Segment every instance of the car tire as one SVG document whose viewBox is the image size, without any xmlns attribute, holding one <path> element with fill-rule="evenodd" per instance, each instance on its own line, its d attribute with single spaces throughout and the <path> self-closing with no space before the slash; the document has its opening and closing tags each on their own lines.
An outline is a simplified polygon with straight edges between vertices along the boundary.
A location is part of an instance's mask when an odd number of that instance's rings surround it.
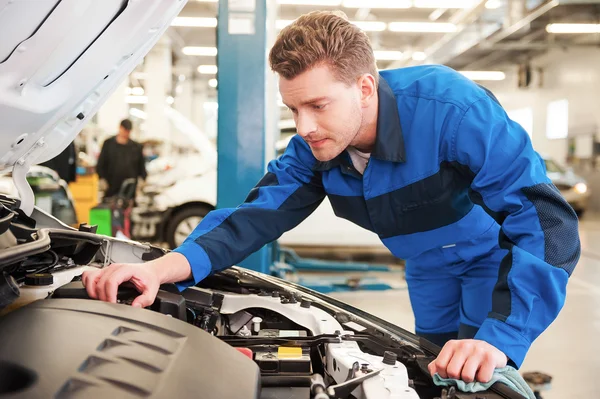
<svg viewBox="0 0 600 399">
<path fill-rule="evenodd" d="M 165 238 L 169 248 L 174 249 L 180 245 L 185 237 L 191 233 L 196 226 L 211 210 L 208 206 L 194 205 L 182 209 L 172 214 L 166 228 L 165 234 Z"/>
</svg>

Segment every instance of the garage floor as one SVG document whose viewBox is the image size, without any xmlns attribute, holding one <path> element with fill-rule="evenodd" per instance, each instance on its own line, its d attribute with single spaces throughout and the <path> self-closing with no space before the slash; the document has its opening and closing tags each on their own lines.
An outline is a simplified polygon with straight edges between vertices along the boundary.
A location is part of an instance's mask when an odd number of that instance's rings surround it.
<svg viewBox="0 0 600 399">
<path fill-rule="evenodd" d="M 553 376 L 552 390 L 543 395 L 544 399 L 556 399 L 594 397 L 600 390 L 600 379 L 598 375 L 600 366 L 600 215 L 587 215 L 580 223 L 582 247 L 582 256 L 569 284 L 566 304 L 556 321 L 535 341 L 520 371 L 542 371 Z M 405 284 L 400 274 L 396 274 L 393 283 L 399 287 L 397 290 L 380 292 L 367 291 L 338 293 L 331 295 L 358 308 L 362 309 L 414 332 L 414 321 Z"/>
</svg>

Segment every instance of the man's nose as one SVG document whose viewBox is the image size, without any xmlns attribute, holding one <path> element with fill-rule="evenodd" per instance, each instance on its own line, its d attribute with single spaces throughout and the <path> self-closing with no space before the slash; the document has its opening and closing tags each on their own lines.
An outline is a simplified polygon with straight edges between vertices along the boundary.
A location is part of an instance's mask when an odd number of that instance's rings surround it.
<svg viewBox="0 0 600 399">
<path fill-rule="evenodd" d="M 296 125 L 297 133 L 303 138 L 305 138 L 316 131 L 317 127 L 315 119 L 308 113 L 299 113 L 296 119 Z"/>
</svg>

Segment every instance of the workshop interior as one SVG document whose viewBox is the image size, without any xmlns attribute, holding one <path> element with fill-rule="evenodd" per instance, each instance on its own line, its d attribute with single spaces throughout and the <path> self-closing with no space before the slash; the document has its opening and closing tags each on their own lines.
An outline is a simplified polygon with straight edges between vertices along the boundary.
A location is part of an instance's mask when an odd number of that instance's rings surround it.
<svg viewBox="0 0 600 399">
<path fill-rule="evenodd" d="M 600 311 L 600 157 L 600 0 L 0 0 L 0 343 L 0 398 L 412 399 L 591 398 L 600 394 Z M 338 11 L 371 42 L 378 77 L 377 140 L 383 140 L 385 101 L 407 102 L 404 113 L 391 108 L 404 142 L 378 142 L 361 172 L 354 156 L 315 161 L 317 166 L 307 167 L 302 159 L 323 143 L 307 140 L 302 110 L 289 102 L 296 94 L 271 67 L 269 53 L 279 37 L 302 17 L 318 11 Z M 495 263 L 491 318 L 501 304 L 527 307 L 545 321 L 522 362 L 505 362 L 488 384 L 432 377 L 430 368 L 445 347 L 423 333 L 422 304 L 446 313 L 436 300 L 454 289 L 440 270 L 442 260 L 459 281 L 468 281 L 459 266 L 490 260 L 483 254 L 464 259 L 477 244 L 466 226 L 464 238 L 444 228 L 459 222 L 456 211 L 465 219 L 479 210 L 498 228 L 488 241 L 513 254 Z M 232 258 L 230 247 L 246 254 L 227 268 L 213 271 L 184 289 L 176 282 L 162 283 L 151 306 L 140 309 L 131 305 L 140 292 L 133 281 L 120 283 L 114 304 L 92 298 L 81 275 L 123 263 L 143 266 L 196 242 L 209 263 Z M 486 139 L 446 116 L 440 118 L 439 144 L 426 132 L 433 124 L 407 114 L 436 100 L 438 110 L 454 107 L 469 115 L 468 106 L 486 100 L 495 113 L 478 117 L 499 142 L 482 149 Z M 426 245 L 434 225 L 447 240 L 429 250 L 431 269 L 418 278 L 403 254 Z M 285 194 L 302 189 L 324 190 L 322 198 L 297 221 Z M 502 193 L 531 175 L 551 188 L 477 199 L 476 188 L 486 184 Z M 436 170 L 412 180 L 403 172 L 443 151 L 448 137 L 454 159 L 440 159 Z M 400 172 L 387 177 L 382 152 L 400 144 L 405 158 L 392 164 Z M 503 169 L 475 168 L 480 150 L 488 160 L 517 157 Z M 419 278 L 438 282 L 431 292 L 408 285 Z M 462 317 L 468 306 L 458 291 L 454 311 Z M 566 288 L 559 300 L 543 293 L 563 283 Z M 389 192 L 374 194 L 375 187 L 400 179 Z M 557 314 L 542 316 L 544 302 L 554 302 Z M 387 209 L 387 221 L 375 220 L 373 208 Z M 238 211 L 266 207 L 260 217 Z M 508 132 L 492 124 L 501 113 Z M 272 233 L 268 226 L 290 225 L 289 229 Z M 571 266 L 550 265 L 562 255 Z M 518 246 L 538 244 L 529 254 Z M 539 271 L 541 263 L 560 275 Z M 470 168 L 458 164 L 463 158 L 473 162 Z M 566 234 L 565 217 L 575 226 Z M 324 25 L 319 35 L 334 34 Z M 472 91 L 485 99 L 471 100 Z M 459 189 L 465 196 L 449 198 Z M 512 324 L 513 314 L 500 320 Z"/>
</svg>

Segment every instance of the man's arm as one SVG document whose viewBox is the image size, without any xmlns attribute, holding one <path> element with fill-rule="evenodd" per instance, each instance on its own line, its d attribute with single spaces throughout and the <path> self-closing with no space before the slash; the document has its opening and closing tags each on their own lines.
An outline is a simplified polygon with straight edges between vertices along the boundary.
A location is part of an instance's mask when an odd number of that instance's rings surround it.
<svg viewBox="0 0 600 399">
<path fill-rule="evenodd" d="M 501 224 L 500 246 L 508 251 L 500 266 L 499 277 L 492 295 L 492 310 L 474 338 L 485 341 L 502 351 L 519 368 L 531 344 L 556 318 L 565 301 L 567 281 L 575 267 L 580 255 L 580 247 L 577 216 L 547 176 L 543 161 L 533 149 L 530 140 L 521 126 L 510 120 L 500 105 L 492 97 L 486 96 L 470 105 L 457 125 L 452 141 L 452 152 L 456 161 L 469 167 L 473 174 L 472 189 L 480 204 Z"/>
<path fill-rule="evenodd" d="M 109 140 L 105 140 L 103 144 L 100 153 L 97 163 L 96 169 L 96 173 L 97 173 L 100 179 L 106 179 L 107 177 L 107 170 L 106 165 L 107 159 L 107 155 L 109 144 Z"/>
<path fill-rule="evenodd" d="M 144 180 L 146 179 L 147 175 L 146 167 L 145 162 L 143 151 L 143 147 L 140 143 L 139 146 L 139 156 L 138 173 L 138 177 L 142 178 Z"/>
<path fill-rule="evenodd" d="M 245 202 L 237 208 L 217 210 L 209 213 L 180 247 L 160 258 L 144 264 L 115 264 L 100 270 L 85 271 L 83 281 L 90 297 L 110 302 L 116 302 L 118 286 L 125 281 L 131 281 L 141 294 L 131 305 L 141 307 L 151 306 L 161 283 L 179 282 L 178 287 L 182 289 L 195 284 L 211 273 L 232 266 L 295 226 L 311 214 L 323 200 L 325 195 L 320 174 L 314 174 L 311 168 L 315 161 L 307 145 L 300 137 L 296 136 L 291 141 L 283 156 L 269 164 L 268 172 L 249 194 Z"/>
<path fill-rule="evenodd" d="M 316 174 L 311 170 L 314 160 L 309 148 L 301 138 L 296 136 L 291 141 L 282 157 L 269 163 L 267 173 L 250 193 L 243 204 L 236 208 L 220 209 L 209 213 L 180 247 L 173 251 L 183 254 L 191 265 L 193 278 L 179 285 L 181 289 L 199 282 L 211 273 L 221 270 L 236 264 L 266 244 L 277 239 L 285 232 L 293 228 L 311 214 L 323 200 L 325 195 L 320 174 Z"/>
</svg>

